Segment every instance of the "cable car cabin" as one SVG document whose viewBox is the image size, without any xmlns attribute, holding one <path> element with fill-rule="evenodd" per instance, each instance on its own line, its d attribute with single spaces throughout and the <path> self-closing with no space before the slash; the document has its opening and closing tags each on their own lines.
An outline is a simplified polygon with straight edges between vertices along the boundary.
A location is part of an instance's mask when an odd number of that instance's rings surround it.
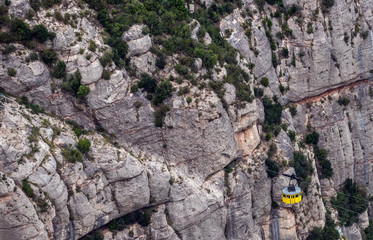
<svg viewBox="0 0 373 240">
<path fill-rule="evenodd" d="M 302 192 L 300 188 L 291 184 L 289 186 L 284 188 L 282 191 L 282 201 L 287 204 L 295 204 L 301 202 L 302 198 Z"/>
</svg>

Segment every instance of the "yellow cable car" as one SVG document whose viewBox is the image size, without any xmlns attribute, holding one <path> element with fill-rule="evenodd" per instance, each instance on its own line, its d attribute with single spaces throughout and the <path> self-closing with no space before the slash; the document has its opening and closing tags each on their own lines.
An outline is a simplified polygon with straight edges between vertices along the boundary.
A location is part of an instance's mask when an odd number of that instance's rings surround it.
<svg viewBox="0 0 373 240">
<path fill-rule="evenodd" d="M 295 204 L 301 202 L 302 198 L 302 192 L 301 188 L 298 187 L 291 183 L 292 180 L 296 180 L 301 181 L 299 178 L 298 179 L 294 173 L 292 175 L 282 174 L 290 178 L 289 186 L 282 189 L 282 201 L 287 204 Z"/>
</svg>

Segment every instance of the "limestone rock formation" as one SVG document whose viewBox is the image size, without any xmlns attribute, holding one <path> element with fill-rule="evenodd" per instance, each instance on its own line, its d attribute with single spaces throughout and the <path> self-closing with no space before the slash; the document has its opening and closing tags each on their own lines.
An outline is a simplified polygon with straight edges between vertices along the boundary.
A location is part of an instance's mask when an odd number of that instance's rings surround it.
<svg viewBox="0 0 373 240">
<path fill-rule="evenodd" d="M 4 34 L 0 38 L 0 92 L 21 105 L 18 109 L 15 103 L 0 96 L 0 239 L 78 239 L 89 234 L 102 234 L 105 240 L 134 239 L 177 240 L 184 239 L 234 240 L 249 239 L 305 239 L 315 227 L 324 227 L 327 213 L 338 223 L 340 218 L 330 202 L 339 192 L 346 179 L 351 178 L 371 196 L 373 192 L 372 178 L 373 140 L 373 84 L 371 80 L 373 67 L 372 0 L 344 1 L 336 0 L 327 10 L 324 1 L 286 0 L 272 6 L 265 1 L 246 0 L 232 3 L 208 0 L 188 2 L 186 11 L 180 11 L 167 0 L 161 3 L 173 10 L 172 14 L 154 10 L 149 16 L 129 19 L 122 16 L 147 10 L 140 1 L 129 8 L 102 11 L 90 1 L 55 2 L 49 10 L 42 2 L 39 11 L 32 10 L 34 1 L 14 0 L 7 2 L 0 0 L 6 6 L 9 22 L 21 17 L 30 27 L 31 40 L 8 43 Z M 290 182 L 281 173 L 296 173 L 295 152 L 302 153 L 312 170 L 304 180 L 308 186 L 299 205 L 289 206 L 281 202 L 281 191 Z M 347 239 L 363 239 L 363 230 L 369 226 L 372 209 L 370 205 L 352 226 L 340 228 Z M 331 178 L 324 177 L 319 157 L 315 155 L 316 144 L 307 144 L 306 137 L 311 130 L 319 133 L 317 147 L 325 150 L 334 172 Z M 56 77 L 56 65 L 41 57 L 45 49 L 55 52 L 55 57 L 65 63 L 64 76 Z M 46 42 L 39 42 L 31 28 L 42 23 L 49 32 Z M 279 169 L 279 174 L 270 178 L 266 159 L 271 159 Z M 78 142 L 87 139 L 91 145 L 88 152 L 79 149 Z M 155 29 L 171 24 L 166 33 L 157 33 Z M 70 76 L 79 73 L 81 77 L 72 82 Z M 178 20 L 183 14 L 190 14 L 179 24 Z M 12 28 L 0 26 L 2 34 Z M 281 113 L 274 112 L 280 104 Z M 272 124 L 276 117 L 281 123 Z M 165 96 L 161 103 L 155 101 Z"/>
</svg>

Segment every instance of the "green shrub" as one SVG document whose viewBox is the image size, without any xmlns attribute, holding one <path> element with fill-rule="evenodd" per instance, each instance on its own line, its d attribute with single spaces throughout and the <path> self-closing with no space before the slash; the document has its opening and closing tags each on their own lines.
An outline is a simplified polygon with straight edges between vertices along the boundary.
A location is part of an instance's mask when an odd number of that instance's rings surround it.
<svg viewBox="0 0 373 240">
<path fill-rule="evenodd" d="M 106 80 L 110 80 L 111 72 L 109 70 L 105 69 L 104 69 L 102 73 L 102 74 L 101 78 Z"/>
<path fill-rule="evenodd" d="M 192 101 L 192 99 L 189 95 L 186 100 L 189 105 Z"/>
<path fill-rule="evenodd" d="M 312 144 L 317 145 L 319 140 L 319 133 L 315 132 L 317 131 L 312 131 L 312 132 L 306 135 L 306 143 L 308 144 Z"/>
<path fill-rule="evenodd" d="M 119 218 L 115 219 L 108 223 L 109 229 L 112 231 L 116 230 L 117 231 L 122 231 L 125 229 L 126 225 L 132 225 L 136 223 L 137 223 L 144 227 L 148 226 L 151 222 L 151 214 L 150 210 L 140 211 L 138 210 L 133 212 Z"/>
<path fill-rule="evenodd" d="M 277 67 L 278 63 L 277 57 L 276 53 L 273 52 L 272 55 L 272 63 L 275 68 Z"/>
<path fill-rule="evenodd" d="M 23 96 L 21 99 L 21 103 L 25 105 L 26 108 L 30 108 L 35 114 L 44 113 L 44 109 L 39 106 L 40 105 L 30 103 L 27 98 L 28 97 Z"/>
<path fill-rule="evenodd" d="M 104 240 L 104 236 L 102 232 L 98 230 L 96 230 L 93 235 L 93 240 Z"/>
<path fill-rule="evenodd" d="M 365 233 L 366 240 L 373 240 L 373 223 L 371 220 L 368 227 L 364 229 L 364 233 Z"/>
<path fill-rule="evenodd" d="M 8 45 L 3 47 L 5 48 L 2 50 L 2 53 L 5 55 L 7 55 L 16 51 L 16 47 L 13 45 Z"/>
<path fill-rule="evenodd" d="M 270 141 L 272 137 L 271 133 L 267 133 L 265 136 L 266 141 Z"/>
<path fill-rule="evenodd" d="M 290 16 L 294 15 L 297 11 L 297 7 L 293 4 L 287 12 L 288 15 Z"/>
<path fill-rule="evenodd" d="M 49 8 L 53 7 L 54 3 L 55 4 L 61 3 L 61 0 L 42 0 L 42 3 L 45 8 Z"/>
<path fill-rule="evenodd" d="M 166 64 L 166 58 L 165 54 L 161 53 L 158 53 L 157 56 L 156 62 L 155 64 L 158 68 L 162 70 L 163 69 L 165 68 Z"/>
<path fill-rule="evenodd" d="M 286 48 L 282 48 L 281 53 L 281 54 L 284 58 L 288 58 L 289 56 L 289 50 Z"/>
<path fill-rule="evenodd" d="M 322 0 L 322 4 L 324 8 L 331 8 L 334 4 L 334 0 Z"/>
<path fill-rule="evenodd" d="M 218 59 L 218 55 L 216 54 L 211 50 L 207 50 L 200 48 L 196 48 L 194 52 L 194 56 L 198 58 L 201 58 L 203 63 L 203 66 L 209 69 L 213 68 L 216 64 Z"/>
<path fill-rule="evenodd" d="M 263 87 L 268 87 L 269 85 L 269 79 L 267 77 L 263 77 L 261 80 L 261 85 L 265 86 Z"/>
<path fill-rule="evenodd" d="M 338 101 L 337 99 L 338 104 L 342 106 L 343 104 L 343 106 L 347 106 L 350 102 L 350 101 L 351 100 L 346 97 L 339 97 Z"/>
<path fill-rule="evenodd" d="M 267 172 L 266 170 L 268 177 L 273 178 L 277 176 L 279 172 L 280 168 L 277 162 L 274 161 L 269 158 L 267 158 L 265 162 L 265 163 L 267 167 Z"/>
<path fill-rule="evenodd" d="M 10 28 L 11 32 L 14 34 L 16 39 L 22 41 L 27 41 L 31 40 L 32 36 L 32 34 L 29 25 L 22 20 L 18 18 L 15 18 L 15 19 L 11 21 Z"/>
<path fill-rule="evenodd" d="M 271 102 L 273 101 L 266 96 L 263 99 L 264 110 L 265 114 L 265 124 L 270 125 L 280 125 L 281 123 L 282 108 L 281 104 L 277 102 L 275 103 Z"/>
<path fill-rule="evenodd" d="M 100 62 L 103 67 L 105 67 L 111 64 L 113 56 L 113 55 L 112 51 L 106 51 L 102 57 L 100 58 Z"/>
<path fill-rule="evenodd" d="M 294 131 L 290 130 L 288 132 L 289 137 L 291 141 L 291 142 L 295 142 L 296 138 L 296 133 Z"/>
<path fill-rule="evenodd" d="M 139 101 L 136 101 L 134 104 L 135 108 L 138 109 L 143 105 L 143 103 Z"/>
<path fill-rule="evenodd" d="M 139 88 L 143 88 L 146 91 L 150 93 L 154 93 L 156 88 L 157 83 L 155 79 L 149 76 L 148 74 L 144 73 L 141 76 L 141 80 L 139 81 L 138 86 Z"/>
<path fill-rule="evenodd" d="M 43 24 L 39 24 L 39 25 L 34 26 L 32 32 L 32 36 L 38 40 L 38 41 L 42 43 L 46 41 L 48 39 L 49 35 L 49 33 L 47 29 Z"/>
<path fill-rule="evenodd" d="M 35 61 L 39 59 L 38 54 L 34 52 L 31 52 L 29 55 L 29 57 L 31 61 Z"/>
<path fill-rule="evenodd" d="M 250 79 L 248 74 L 238 66 L 237 66 L 230 64 L 225 66 L 227 71 L 227 75 L 225 78 L 226 82 L 234 85 L 236 89 L 236 96 L 238 100 L 243 101 L 252 102 L 254 98 L 251 91 L 250 86 L 248 83 Z"/>
<path fill-rule="evenodd" d="M 176 64 L 175 67 L 175 71 L 179 74 L 183 76 L 184 76 L 188 75 L 189 71 L 189 69 L 182 65 L 178 64 Z"/>
<path fill-rule="evenodd" d="M 306 240 L 339 240 L 340 238 L 340 236 L 338 230 L 336 229 L 336 225 L 337 226 L 332 218 L 331 219 L 330 213 L 326 213 L 326 220 L 324 228 L 316 227 L 312 230 Z"/>
<path fill-rule="evenodd" d="M 359 221 L 359 214 L 363 213 L 368 207 L 367 197 L 367 193 L 363 189 L 359 188 L 355 182 L 352 179 L 348 178 L 345 182 L 341 190 L 337 195 L 337 197 L 331 200 L 332 206 L 335 206 L 335 208 L 338 212 L 338 216 L 341 222 L 341 225 L 350 226 L 354 223 Z"/>
<path fill-rule="evenodd" d="M 62 154 L 65 160 L 72 163 L 78 162 L 82 162 L 82 153 L 76 149 L 67 148 L 63 148 L 65 149 L 62 149 Z"/>
<path fill-rule="evenodd" d="M 37 12 L 38 11 L 39 11 L 41 5 L 39 0 L 30 0 L 30 5 L 33 10 Z"/>
<path fill-rule="evenodd" d="M 74 121 L 70 120 L 67 120 L 66 123 L 68 123 L 72 128 L 72 129 L 77 137 L 79 137 L 83 134 L 87 134 L 88 132 L 81 126 Z"/>
<path fill-rule="evenodd" d="M 156 87 L 155 92 L 155 96 L 153 101 L 154 105 L 158 106 L 159 105 L 166 99 L 172 96 L 172 84 L 168 81 L 163 81 L 158 85 Z"/>
<path fill-rule="evenodd" d="M 88 95 L 90 91 L 89 87 L 88 87 L 84 85 L 80 85 L 76 94 L 78 98 L 83 98 Z"/>
<path fill-rule="evenodd" d="M 331 178 L 333 175 L 333 169 L 331 165 L 331 163 L 327 158 L 328 153 L 327 152 L 325 149 L 319 148 L 316 145 L 314 148 L 315 157 L 318 161 L 320 167 L 321 177 L 324 178 Z"/>
<path fill-rule="evenodd" d="M 7 71 L 8 71 L 8 75 L 11 76 L 16 76 L 17 72 L 14 68 L 8 68 Z"/>
<path fill-rule="evenodd" d="M 66 75 L 66 63 L 65 65 L 64 61 L 58 61 L 54 68 L 53 74 L 52 72 L 53 77 L 58 78 L 60 79 L 65 77 Z"/>
<path fill-rule="evenodd" d="M 263 96 L 264 92 L 265 91 L 261 88 L 254 88 L 254 93 L 255 97 L 260 98 Z"/>
<path fill-rule="evenodd" d="M 32 188 L 27 179 L 23 179 L 22 182 L 22 189 L 26 195 L 30 198 L 33 198 L 35 196 Z"/>
<path fill-rule="evenodd" d="M 74 74 L 70 74 L 64 81 L 61 85 L 62 90 L 69 92 L 75 95 L 76 95 L 78 91 L 81 84 L 80 83 L 82 77 L 81 76 L 80 72 L 77 70 Z"/>
<path fill-rule="evenodd" d="M 131 87 L 131 91 L 132 93 L 136 93 L 137 92 L 139 88 L 137 84 L 132 86 Z"/>
<path fill-rule="evenodd" d="M 94 41 L 92 39 L 91 41 L 90 39 L 89 44 L 88 50 L 94 52 L 96 51 L 97 47 Z"/>
<path fill-rule="evenodd" d="M 77 146 L 77 148 L 80 152 L 85 153 L 89 152 L 91 144 L 89 140 L 87 139 L 79 139 Z"/>
<path fill-rule="evenodd" d="M 297 109 L 295 105 L 293 105 L 289 107 L 289 110 L 292 116 L 294 117 L 297 113 Z"/>
<path fill-rule="evenodd" d="M 295 172 L 298 177 L 302 179 L 302 181 L 300 184 L 300 186 L 307 195 L 309 185 L 311 181 L 311 176 L 313 172 L 312 162 L 302 153 L 298 151 L 293 152 L 294 161 L 292 161 L 292 165 L 294 168 Z"/>
<path fill-rule="evenodd" d="M 294 161 L 294 167 L 297 176 L 304 179 L 308 176 L 310 176 L 313 172 L 312 164 L 304 154 L 298 151 L 296 151 L 293 153 Z"/>
<path fill-rule="evenodd" d="M 50 67 L 58 60 L 57 54 L 51 49 L 44 49 L 44 50 L 40 52 L 40 59 L 46 64 Z"/>
<path fill-rule="evenodd" d="M 277 150 L 277 145 L 275 143 L 271 143 L 271 144 L 267 153 L 267 154 L 269 158 L 273 157 L 274 153 L 275 154 Z"/>
<path fill-rule="evenodd" d="M 187 86 L 183 86 L 179 87 L 179 90 L 177 94 L 179 95 L 177 96 L 180 96 L 190 93 L 190 88 Z"/>
<path fill-rule="evenodd" d="M 169 106 L 166 106 L 162 105 L 154 112 L 155 124 L 156 127 L 163 127 L 164 121 L 164 119 L 167 113 L 170 109 Z"/>
</svg>

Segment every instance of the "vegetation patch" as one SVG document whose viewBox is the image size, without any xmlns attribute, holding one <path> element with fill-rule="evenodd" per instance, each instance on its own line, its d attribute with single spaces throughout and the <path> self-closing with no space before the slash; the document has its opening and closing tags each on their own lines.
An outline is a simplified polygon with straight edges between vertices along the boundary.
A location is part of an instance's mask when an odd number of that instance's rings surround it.
<svg viewBox="0 0 373 240">
<path fill-rule="evenodd" d="M 323 228 L 317 227 L 314 228 L 310 233 L 306 240 L 339 240 L 340 238 L 340 236 L 338 230 L 336 229 L 337 225 L 331 217 L 330 214 L 329 210 L 327 210 L 326 216 L 326 220 L 325 225 Z"/>
<path fill-rule="evenodd" d="M 278 176 L 280 169 L 280 167 L 278 163 L 274 161 L 269 158 L 267 158 L 265 162 L 265 163 L 267 167 L 267 172 L 266 170 L 268 177 L 273 178 L 277 176 Z"/>
<path fill-rule="evenodd" d="M 290 162 L 290 165 L 295 168 L 294 169 L 297 176 L 302 179 L 302 182 L 300 182 L 300 186 L 307 195 L 309 185 L 311 181 L 312 174 L 314 170 L 312 166 L 312 162 L 302 153 L 296 150 L 293 154 L 294 160 Z"/>
<path fill-rule="evenodd" d="M 354 223 L 359 222 L 359 214 L 363 213 L 368 207 L 367 195 L 366 191 L 358 187 L 357 185 L 352 179 L 348 178 L 345 182 L 340 192 L 338 192 L 337 197 L 331 200 L 332 205 L 338 212 L 338 216 L 341 222 L 341 225 L 350 226 Z"/>
<path fill-rule="evenodd" d="M 84 154 L 89 152 L 91 144 L 89 140 L 85 138 L 83 139 L 79 139 L 78 143 L 77 144 L 77 148 L 80 152 Z"/>
<path fill-rule="evenodd" d="M 82 99 L 89 94 L 90 90 L 88 87 L 80 83 L 82 78 L 80 73 L 78 69 L 74 74 L 70 74 L 67 78 L 65 78 L 63 82 L 60 86 L 63 91 L 70 93 L 74 96 L 78 97 L 78 98 Z"/>
<path fill-rule="evenodd" d="M 164 123 L 164 118 L 165 118 L 168 111 L 170 111 L 170 108 L 171 107 L 162 105 L 156 109 L 154 113 L 155 122 L 155 126 L 158 127 L 163 127 Z"/>
<path fill-rule="evenodd" d="M 23 179 L 22 182 L 22 189 L 26 195 L 30 198 L 33 198 L 35 196 L 32 188 L 31 187 L 31 186 L 27 179 Z"/>
<path fill-rule="evenodd" d="M 115 232 L 119 231 L 123 231 L 126 227 L 126 226 L 131 225 L 137 223 L 144 227 L 148 226 L 151 222 L 151 213 L 150 209 L 149 209 L 142 211 L 138 210 L 136 211 L 119 218 L 113 220 L 109 222 L 106 226 L 108 226 L 110 230 L 111 231 Z"/>
<path fill-rule="evenodd" d="M 274 130 L 275 126 L 277 126 L 281 124 L 282 107 L 281 104 L 276 101 L 274 102 L 266 96 L 263 99 L 264 110 L 265 114 L 265 120 L 263 128 L 263 131 L 268 132 Z"/>
<path fill-rule="evenodd" d="M 82 162 L 82 153 L 76 149 L 72 149 L 71 147 L 67 147 L 63 149 L 62 150 L 62 154 L 65 160 L 72 163 L 78 162 Z"/>
</svg>

